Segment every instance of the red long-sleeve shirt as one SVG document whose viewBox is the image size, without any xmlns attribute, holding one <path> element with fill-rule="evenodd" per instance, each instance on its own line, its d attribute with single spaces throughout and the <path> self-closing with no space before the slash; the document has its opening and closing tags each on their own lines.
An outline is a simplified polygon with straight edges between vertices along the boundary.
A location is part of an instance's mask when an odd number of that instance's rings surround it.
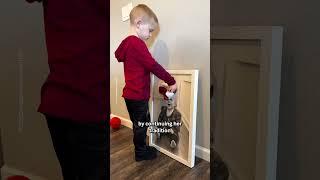
<svg viewBox="0 0 320 180">
<path fill-rule="evenodd" d="M 109 110 L 109 79 L 107 70 L 109 70 L 109 63 L 107 63 L 109 44 L 108 33 L 109 27 L 107 12 L 109 9 L 105 0 L 43 0 L 45 30 L 48 59 L 50 72 L 41 90 L 41 102 L 38 111 L 42 113 L 69 119 L 80 122 L 94 122 L 106 120 Z M 29 2 L 38 1 L 40 0 L 27 0 Z"/>
<path fill-rule="evenodd" d="M 137 100 L 148 100 L 150 97 L 150 72 L 157 76 L 159 78 L 163 80 L 169 85 L 175 84 L 175 80 L 161 65 L 157 63 L 151 55 L 144 41 L 133 35 L 129 36 L 123 40 L 115 52 L 115 56 L 119 62 L 123 62 L 124 66 L 125 84 L 123 91 L 123 97 L 128 99 Z"/>
</svg>

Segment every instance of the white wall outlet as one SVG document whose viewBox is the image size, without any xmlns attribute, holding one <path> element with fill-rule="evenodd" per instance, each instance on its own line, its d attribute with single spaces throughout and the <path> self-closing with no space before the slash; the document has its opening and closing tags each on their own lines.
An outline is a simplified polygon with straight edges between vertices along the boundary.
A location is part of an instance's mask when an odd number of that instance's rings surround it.
<svg viewBox="0 0 320 180">
<path fill-rule="evenodd" d="M 125 21 L 129 19 L 129 15 L 133 7 L 132 4 L 132 2 L 131 2 L 125 6 L 122 7 L 122 21 Z"/>
</svg>

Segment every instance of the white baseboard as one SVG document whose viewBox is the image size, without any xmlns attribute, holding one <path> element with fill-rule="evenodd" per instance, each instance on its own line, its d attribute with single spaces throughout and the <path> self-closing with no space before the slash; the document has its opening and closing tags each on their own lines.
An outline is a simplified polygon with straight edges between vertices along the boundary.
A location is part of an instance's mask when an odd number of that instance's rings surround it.
<svg viewBox="0 0 320 180">
<path fill-rule="evenodd" d="M 201 146 L 196 145 L 195 150 L 196 155 L 197 157 L 202 159 L 208 162 L 210 162 L 210 149 L 205 148 Z"/>
<path fill-rule="evenodd" d="M 196 145 L 196 147 L 195 152 L 197 157 L 202 159 L 208 162 L 210 162 L 210 149 L 205 148 L 201 146 Z M 117 117 L 121 119 L 121 123 L 122 125 L 132 129 L 132 121 L 128 119 L 124 118 L 123 117 L 112 114 L 110 115 L 111 119 L 113 117 Z"/>
<path fill-rule="evenodd" d="M 38 176 L 34 175 L 30 173 L 25 172 L 21 170 L 13 168 L 14 167 L 10 167 L 6 165 L 4 165 L 1 169 L 1 174 L 4 175 L 11 175 L 9 176 L 17 175 L 21 175 L 27 177 L 32 180 L 46 180 L 48 179 Z"/>
</svg>

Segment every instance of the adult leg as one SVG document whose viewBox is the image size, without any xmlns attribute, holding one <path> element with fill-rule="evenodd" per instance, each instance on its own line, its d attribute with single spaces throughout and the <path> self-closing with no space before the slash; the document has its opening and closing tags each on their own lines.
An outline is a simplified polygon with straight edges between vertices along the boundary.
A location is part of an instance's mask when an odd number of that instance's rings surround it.
<svg viewBox="0 0 320 180">
<path fill-rule="evenodd" d="M 68 133 L 70 128 L 70 124 L 67 120 L 47 115 L 46 114 L 47 123 L 51 137 L 55 152 L 59 161 L 62 173 L 64 180 L 76 180 L 77 178 L 76 176 L 73 168 L 71 147 L 70 146 Z"/>
<path fill-rule="evenodd" d="M 107 155 L 108 157 L 107 150 L 108 147 L 107 142 L 107 121 L 102 121 L 98 123 L 75 124 L 73 129 L 71 130 L 72 138 L 72 142 L 71 142 L 73 149 L 74 154 L 73 157 L 73 162 L 80 180 L 105 180 L 109 178 L 107 172 Z"/>
</svg>

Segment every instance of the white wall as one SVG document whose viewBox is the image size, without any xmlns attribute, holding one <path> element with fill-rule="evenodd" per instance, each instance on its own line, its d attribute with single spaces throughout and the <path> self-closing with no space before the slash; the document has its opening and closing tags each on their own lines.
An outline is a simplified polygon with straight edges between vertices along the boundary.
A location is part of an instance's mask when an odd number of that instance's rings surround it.
<svg viewBox="0 0 320 180">
<path fill-rule="evenodd" d="M 30 4 L 23 0 L 19 1 L 6 0 L 1 2 L 0 9 L 0 80 L 1 87 L 0 100 L 0 126 L 2 133 L 1 135 L 3 146 L 4 159 L 6 167 L 45 177 L 49 179 L 61 179 L 61 176 L 58 161 L 54 152 L 46 122 L 42 114 L 36 112 L 40 101 L 40 89 L 48 73 L 47 57 L 45 43 L 43 20 L 42 5 L 38 3 Z M 18 119 L 19 105 L 19 75 L 18 56 L 21 56 L 23 63 L 23 101 L 24 125 L 21 132 L 18 131 L 19 127 Z"/>
<path fill-rule="evenodd" d="M 111 87 L 110 91 L 111 103 L 111 113 L 117 115 L 128 118 L 128 116 L 124 102 L 121 96 L 124 83 L 123 70 L 122 63 L 118 63 L 114 56 L 114 52 L 120 43 L 127 35 L 129 28 L 129 21 L 122 22 L 121 17 L 121 7 L 132 1 L 134 7 L 137 4 L 143 3 L 151 7 L 158 17 L 160 25 L 160 32 L 150 48 L 151 52 L 157 61 L 167 69 L 199 69 L 199 88 L 197 122 L 197 130 L 196 145 L 209 149 L 210 147 L 210 102 L 209 95 L 210 77 L 209 73 L 210 61 L 210 0 L 177 0 L 173 1 L 165 0 L 137 0 L 131 1 L 127 0 L 112 0 L 110 5 L 111 9 L 110 13 L 111 15 L 110 35 L 111 39 L 110 44 L 111 49 L 110 58 L 110 62 L 111 72 L 110 77 Z M 115 84 L 116 78 L 118 82 L 118 90 Z"/>
</svg>

